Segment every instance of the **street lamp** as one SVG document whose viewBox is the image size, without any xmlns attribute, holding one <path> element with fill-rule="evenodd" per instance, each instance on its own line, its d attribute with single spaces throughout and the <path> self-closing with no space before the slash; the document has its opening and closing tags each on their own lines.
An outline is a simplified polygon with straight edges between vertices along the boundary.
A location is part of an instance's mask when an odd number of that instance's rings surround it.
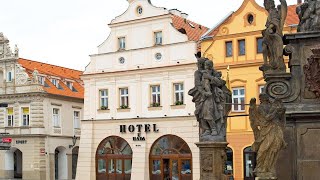
<svg viewBox="0 0 320 180">
<path fill-rule="evenodd" d="M 74 135 L 72 138 L 72 143 L 74 144 L 70 145 L 69 144 L 69 148 L 73 148 L 75 146 L 77 139 L 78 138 Z"/>
</svg>

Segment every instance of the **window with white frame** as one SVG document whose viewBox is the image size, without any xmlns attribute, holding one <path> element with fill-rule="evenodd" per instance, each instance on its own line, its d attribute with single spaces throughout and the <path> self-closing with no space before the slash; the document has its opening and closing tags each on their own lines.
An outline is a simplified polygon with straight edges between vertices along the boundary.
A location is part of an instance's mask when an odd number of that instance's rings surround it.
<svg viewBox="0 0 320 180">
<path fill-rule="evenodd" d="M 108 90 L 106 89 L 102 89 L 104 90 L 100 90 L 100 109 L 105 110 L 109 108 L 108 105 Z"/>
<path fill-rule="evenodd" d="M 157 45 L 161 45 L 162 43 L 162 31 L 157 32 L 153 33 L 155 34 L 155 44 Z"/>
<path fill-rule="evenodd" d="M 10 71 L 8 72 L 7 73 L 7 82 L 12 82 L 13 77 L 12 76 L 12 72 Z"/>
<path fill-rule="evenodd" d="M 151 105 L 152 107 L 156 107 L 160 106 L 160 101 L 161 103 L 160 98 L 161 100 L 160 91 L 160 85 L 155 85 L 151 86 Z"/>
<path fill-rule="evenodd" d="M 72 90 L 73 88 L 73 83 L 69 81 L 66 81 L 66 86 L 70 89 Z"/>
<path fill-rule="evenodd" d="M 125 37 L 120 37 L 119 39 L 118 37 L 119 44 L 119 48 L 120 50 L 124 50 L 126 48 Z"/>
<path fill-rule="evenodd" d="M 243 88 L 233 88 L 232 91 L 232 101 L 233 105 L 232 107 L 232 111 L 237 112 L 241 112 L 245 111 L 245 89 Z"/>
<path fill-rule="evenodd" d="M 57 108 L 53 108 L 53 126 L 56 127 L 60 127 L 60 109 Z"/>
<path fill-rule="evenodd" d="M 43 76 L 38 76 L 38 83 L 42 85 L 45 85 L 45 77 Z"/>
<path fill-rule="evenodd" d="M 259 88 L 259 94 L 263 93 L 265 89 L 265 86 L 264 85 L 260 85 Z"/>
<path fill-rule="evenodd" d="M 22 126 L 29 126 L 29 122 L 30 124 L 29 119 L 30 115 L 29 114 L 29 107 L 23 107 L 21 108 L 22 114 Z"/>
<path fill-rule="evenodd" d="M 7 122 L 6 120 L 6 126 L 9 127 L 13 127 L 13 123 L 14 125 L 13 121 L 14 121 L 13 109 L 14 108 L 10 107 L 8 108 L 7 109 L 7 120 L 6 118 Z"/>
<path fill-rule="evenodd" d="M 80 112 L 78 111 L 74 111 L 74 129 L 80 129 Z"/>
<path fill-rule="evenodd" d="M 184 104 L 184 87 L 183 83 L 175 83 L 174 86 L 174 97 L 175 95 L 174 100 L 175 100 L 174 104 L 176 105 L 180 105 Z"/>
<path fill-rule="evenodd" d="M 121 88 L 119 89 L 120 93 L 120 108 L 125 109 L 129 107 L 129 95 L 128 88 Z"/>
<path fill-rule="evenodd" d="M 58 83 L 59 83 L 57 79 L 51 79 L 52 84 L 57 87 L 58 87 Z"/>
</svg>

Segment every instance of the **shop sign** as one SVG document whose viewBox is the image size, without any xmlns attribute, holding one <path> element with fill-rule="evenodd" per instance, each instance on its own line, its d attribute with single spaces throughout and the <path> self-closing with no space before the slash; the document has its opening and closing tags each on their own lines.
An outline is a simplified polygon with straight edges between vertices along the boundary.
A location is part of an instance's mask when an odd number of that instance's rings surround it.
<svg viewBox="0 0 320 180">
<path fill-rule="evenodd" d="M 7 143 L 9 142 L 4 142 L 3 139 L 0 139 L 0 150 L 10 150 L 11 146 L 11 142 Z"/>
<path fill-rule="evenodd" d="M 27 144 L 27 140 L 16 140 L 16 144 Z"/>
<path fill-rule="evenodd" d="M 12 138 L 2 138 L 2 142 L 5 143 L 11 143 L 12 142 Z"/>
<path fill-rule="evenodd" d="M 137 137 L 133 137 L 133 141 L 144 141 L 146 140 L 144 136 L 143 138 L 141 135 L 141 132 L 144 131 L 145 133 L 154 132 L 159 132 L 159 129 L 157 129 L 157 125 L 155 124 L 147 124 L 141 125 L 143 124 L 140 124 L 136 125 L 130 125 L 128 126 L 124 125 L 120 125 L 120 133 L 126 133 L 127 131 L 131 133 L 138 132 Z"/>
</svg>

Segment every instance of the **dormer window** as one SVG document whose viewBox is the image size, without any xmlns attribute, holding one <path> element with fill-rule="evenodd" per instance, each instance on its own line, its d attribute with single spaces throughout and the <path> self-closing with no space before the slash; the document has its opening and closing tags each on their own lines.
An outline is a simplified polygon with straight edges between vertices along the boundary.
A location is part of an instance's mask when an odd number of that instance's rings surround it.
<svg viewBox="0 0 320 180">
<path fill-rule="evenodd" d="M 45 85 L 45 77 L 41 76 L 38 76 L 38 83 L 42 85 Z"/>
<path fill-rule="evenodd" d="M 66 84 L 68 88 L 72 90 L 73 86 L 73 83 L 69 81 L 66 81 Z"/>
<path fill-rule="evenodd" d="M 57 79 L 51 79 L 52 84 L 57 87 L 58 87 L 59 82 L 58 81 Z"/>
<path fill-rule="evenodd" d="M 155 32 L 155 45 L 162 45 L 162 31 L 158 31 L 160 32 Z"/>
<path fill-rule="evenodd" d="M 125 50 L 126 46 L 125 41 L 125 37 L 120 37 L 119 39 L 118 37 L 119 45 L 119 50 Z"/>
</svg>

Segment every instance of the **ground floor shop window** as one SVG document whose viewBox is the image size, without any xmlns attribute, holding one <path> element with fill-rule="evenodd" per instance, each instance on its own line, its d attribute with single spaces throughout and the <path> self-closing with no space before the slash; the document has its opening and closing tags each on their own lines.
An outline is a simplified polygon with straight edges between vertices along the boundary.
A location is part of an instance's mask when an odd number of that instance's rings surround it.
<svg viewBox="0 0 320 180">
<path fill-rule="evenodd" d="M 129 144 L 124 139 L 115 136 L 111 136 L 102 141 L 98 147 L 96 154 L 96 174 L 97 180 L 131 180 L 132 160 L 132 150 Z"/>
<path fill-rule="evenodd" d="M 234 179 L 233 174 L 233 150 L 231 148 L 227 147 L 226 151 L 226 155 L 227 159 L 226 158 L 225 174 L 227 175 L 228 179 L 228 180 L 232 180 Z"/>
<path fill-rule="evenodd" d="M 246 147 L 248 148 L 245 148 L 243 152 L 244 156 L 243 158 L 244 160 L 244 179 L 247 180 L 254 180 L 254 176 L 253 172 L 256 164 L 256 161 L 255 152 L 252 151 L 251 147 Z"/>
<path fill-rule="evenodd" d="M 179 137 L 172 135 L 167 135 L 158 139 L 152 146 L 150 153 L 150 161 L 149 159 L 150 167 L 150 179 L 155 180 L 192 180 L 192 154 L 190 149 L 186 142 Z"/>
</svg>

